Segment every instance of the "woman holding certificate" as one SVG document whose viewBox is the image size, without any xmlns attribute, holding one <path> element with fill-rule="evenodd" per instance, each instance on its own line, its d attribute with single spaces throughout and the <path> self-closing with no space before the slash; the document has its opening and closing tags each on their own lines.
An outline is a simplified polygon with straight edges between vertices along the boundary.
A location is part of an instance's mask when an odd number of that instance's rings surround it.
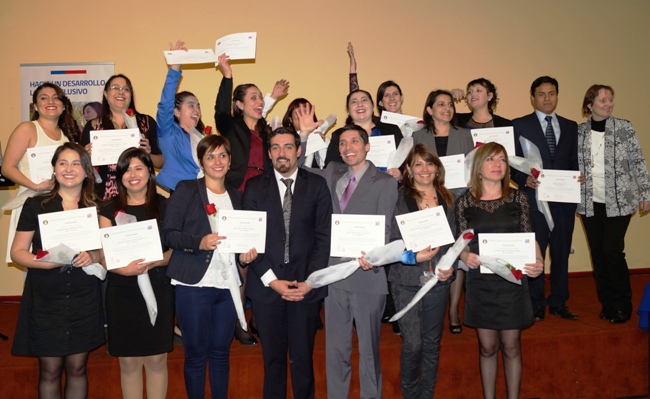
<svg viewBox="0 0 650 399">
<path fill-rule="evenodd" d="M 530 327 L 534 322 L 526 275 L 521 278 L 521 285 L 514 284 L 495 274 L 485 274 L 477 269 L 481 263 L 479 251 L 479 241 L 482 233 L 513 233 L 532 232 L 530 209 L 526 194 L 509 187 L 510 173 L 506 151 L 500 144 L 491 142 L 482 145 L 476 152 L 471 169 L 470 191 L 461 196 L 456 203 L 456 219 L 458 232 L 474 228 L 475 237 L 459 257 L 471 270 L 467 273 L 464 324 L 477 329 L 480 352 L 480 368 L 484 398 L 495 398 L 498 352 L 502 351 L 508 398 L 517 398 L 519 394 L 522 370 L 520 335 L 521 330 Z M 536 244 L 536 263 L 526 264 L 523 271 L 530 277 L 535 277 L 542 273 L 543 263 L 539 248 Z"/>
<path fill-rule="evenodd" d="M 414 143 L 424 143 L 433 149 L 435 155 L 442 157 L 462 154 L 466 155 L 473 150 L 474 146 L 469 130 L 456 125 L 456 111 L 452 93 L 444 90 L 435 90 L 428 95 L 423 111 L 424 129 L 413 133 Z M 449 326 L 451 334 L 461 334 L 462 328 L 458 307 L 463 286 L 465 271 L 459 269 L 455 280 L 451 283 L 449 311 Z M 467 190 L 464 188 L 456 188 L 452 190 L 456 198 Z"/>
<path fill-rule="evenodd" d="M 87 123 L 82 132 L 80 144 L 84 145 L 88 152 L 92 155 L 91 131 L 125 129 L 136 125 L 141 135 L 140 146 L 151 156 L 155 167 L 160 168 L 165 164 L 158 145 L 156 130 L 156 122 L 151 116 L 139 113 L 136 108 L 134 90 L 131 82 L 125 75 L 119 74 L 109 78 L 105 84 L 102 102 L 103 115 Z M 97 192 L 100 199 L 107 200 L 118 194 L 118 185 L 115 175 L 117 164 L 97 166 L 102 181 L 97 188 Z"/>
<path fill-rule="evenodd" d="M 8 144 L 4 154 L 1 173 L 5 177 L 18 184 L 17 196 L 30 189 L 39 192 L 49 191 L 54 183 L 48 174 L 47 180 L 35 181 L 40 174 L 36 172 L 32 175 L 30 168 L 28 149 L 38 147 L 48 147 L 52 149 L 47 158 L 49 162 L 55 148 L 66 142 L 74 142 L 79 133 L 77 125 L 72 116 L 72 105 L 60 87 L 51 83 L 42 83 L 33 93 L 32 103 L 34 113 L 30 122 L 23 122 L 16 127 L 9 138 Z M 8 235 L 7 248 L 11 248 L 15 230 L 22 208 L 17 208 L 12 211 Z M 10 254 L 7 250 L 6 263 L 11 262 Z"/>
<path fill-rule="evenodd" d="M 630 319 L 633 308 L 629 273 L 624 251 L 625 235 L 632 216 L 638 209 L 642 215 L 650 210 L 650 180 L 647 167 L 636 132 L 629 121 L 613 117 L 614 99 L 614 90 L 608 85 L 593 85 L 586 92 L 583 102 L 583 114 L 590 117 L 578 129 L 578 156 L 579 170 L 584 174 L 585 182 L 581 187 L 581 201 L 577 209 L 581 217 L 589 244 L 597 290 L 598 298 L 602 306 L 600 318 L 615 324 L 624 323 Z"/>
<path fill-rule="evenodd" d="M 498 98 L 496 86 L 490 81 L 484 78 L 478 78 L 467 83 L 467 91 L 465 97 L 468 106 L 472 112 L 470 113 L 461 113 L 457 114 L 458 125 L 470 129 L 500 127 L 511 126 L 511 121 L 507 119 L 494 114 L 496 110 L 499 99 Z"/>
<path fill-rule="evenodd" d="M 447 245 L 437 248 L 429 247 L 416 253 L 416 266 L 404 265 L 400 263 L 391 265 L 388 275 L 393 299 L 397 310 L 403 309 L 413 298 L 424 283 L 433 277 L 434 270 L 440 280 L 417 304 L 415 308 L 409 311 L 398 321 L 402 338 L 402 351 L 400 360 L 401 390 L 404 398 L 432 398 L 434 394 L 446 306 L 449 295 L 450 279 L 454 273 L 454 267 L 447 270 L 435 270 L 437 263 L 451 246 Z M 453 194 L 443 186 L 445 169 L 438 157 L 426 145 L 418 144 L 413 147 L 405 162 L 406 168 L 403 185 L 400 189 L 395 211 L 395 216 L 440 206 L 444 209 L 453 234 L 456 227 L 453 210 Z M 397 223 L 393 223 L 391 236 L 394 240 L 402 238 Z"/>
<path fill-rule="evenodd" d="M 43 255 L 40 226 L 38 216 L 42 214 L 97 206 L 94 191 L 94 178 L 90 158 L 81 145 L 66 142 L 56 150 L 52 159 L 54 171 L 54 184 L 50 193 L 30 198 L 25 202 L 11 249 L 11 256 L 14 262 L 28 268 L 12 350 L 13 355 L 38 357 L 39 365 L 38 398 L 85 398 L 88 394 L 88 383 L 86 368 L 89 352 L 104 343 L 104 336 L 99 279 L 86 273 L 81 268 L 99 261 L 99 251 L 83 251 L 73 258 L 71 266 L 35 260 L 35 254 Z M 65 384 L 63 393 L 61 393 L 62 373 L 65 372 Z"/>
<path fill-rule="evenodd" d="M 186 389 L 189 398 L 202 398 L 204 394 L 206 369 L 209 363 L 209 380 L 213 398 L 228 398 L 229 351 L 237 320 L 245 327 L 244 311 L 239 292 L 240 279 L 236 263 L 246 266 L 256 258 L 257 254 L 254 249 L 238 256 L 220 251 L 219 246 L 225 237 L 218 235 L 219 209 L 241 209 L 241 193 L 226 184 L 226 175 L 231 164 L 231 151 L 229 142 L 224 136 L 210 135 L 202 139 L 197 146 L 197 152 L 204 175 L 202 179 L 181 181 L 168 201 L 162 231 L 163 243 L 174 250 L 168 266 L 168 274 L 176 288 L 176 314 L 182 328 L 185 357 L 184 372 Z"/>
<path fill-rule="evenodd" d="M 166 275 L 166 266 L 172 251 L 167 249 L 164 254 L 165 260 L 154 262 L 143 262 L 143 259 L 135 259 L 126 266 L 110 270 L 105 298 L 108 321 L 108 349 L 111 355 L 119 357 L 123 398 L 142 398 L 143 389 L 142 368 L 146 373 L 146 390 L 148 398 L 165 398 L 167 387 L 167 352 L 173 351 L 174 290 L 169 279 Z M 139 221 L 154 219 L 161 225 L 166 201 L 164 197 L 156 193 L 155 172 L 151 157 L 141 148 L 129 148 L 122 153 L 117 163 L 116 174 L 118 195 L 100 209 L 100 229 L 118 225 L 117 214 L 132 215 Z M 157 313 L 154 324 L 151 323 L 146 301 L 139 286 L 139 280 L 145 277 L 149 279 L 155 298 Z"/>
</svg>

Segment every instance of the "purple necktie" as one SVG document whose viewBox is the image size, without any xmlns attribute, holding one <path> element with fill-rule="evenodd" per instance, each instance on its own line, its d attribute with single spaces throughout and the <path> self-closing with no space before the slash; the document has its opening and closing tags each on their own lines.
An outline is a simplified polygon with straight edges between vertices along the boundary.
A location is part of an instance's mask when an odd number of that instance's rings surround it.
<svg viewBox="0 0 650 399">
<path fill-rule="evenodd" d="M 340 202 L 341 213 L 342 212 L 344 212 L 349 200 L 353 193 L 356 186 L 356 178 L 354 174 L 352 174 L 351 173 L 349 182 L 341 197 Z"/>
</svg>

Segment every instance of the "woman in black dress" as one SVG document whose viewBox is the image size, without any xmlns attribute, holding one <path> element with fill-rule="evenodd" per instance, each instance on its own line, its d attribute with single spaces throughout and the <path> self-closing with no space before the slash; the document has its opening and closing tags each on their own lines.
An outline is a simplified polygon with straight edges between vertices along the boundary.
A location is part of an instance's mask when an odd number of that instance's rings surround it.
<svg viewBox="0 0 650 399">
<path fill-rule="evenodd" d="M 81 145 L 66 142 L 56 150 L 52 160 L 54 171 L 54 185 L 50 193 L 28 199 L 23 208 L 11 250 L 11 257 L 14 262 L 28 268 L 12 350 L 13 355 L 38 357 L 39 367 L 38 398 L 85 398 L 88 394 L 88 382 L 86 369 L 89 352 L 98 347 L 104 342 L 99 279 L 84 272 L 81 268 L 99 261 L 99 251 L 83 251 L 74 259 L 72 268 L 61 269 L 61 264 L 36 261 L 34 255 L 43 249 L 40 234 L 38 215 L 48 213 L 97 206 L 94 191 L 94 178 L 90 158 Z M 62 375 L 65 370 L 64 394 L 61 391 Z"/>
<path fill-rule="evenodd" d="M 146 373 L 147 398 L 165 398 L 167 387 L 167 353 L 173 350 L 174 291 L 170 280 L 166 275 L 166 267 L 172 250 L 166 250 L 162 261 L 144 262 L 144 259 L 135 259 L 126 266 L 109 271 L 106 295 L 106 306 L 108 321 L 108 346 L 110 354 L 119 357 L 121 376 L 121 385 L 124 398 L 142 398 L 143 386 L 142 372 L 143 366 Z M 166 199 L 156 193 L 155 173 L 152 159 L 143 148 L 129 148 L 121 154 L 117 164 L 116 173 L 118 194 L 100 210 L 100 228 L 116 226 L 116 214 L 121 211 L 129 215 L 135 216 L 138 222 L 155 218 L 161 227 Z M 151 324 L 146 304 L 138 284 L 138 277 L 142 274 L 148 274 L 154 292 L 158 313 L 154 325 Z"/>
<path fill-rule="evenodd" d="M 494 274 L 481 274 L 477 269 L 480 264 L 478 245 L 481 233 L 513 233 L 532 232 L 530 209 L 526 194 L 508 187 L 510 172 L 505 148 L 498 143 L 486 143 L 476 151 L 471 170 L 470 191 L 460 197 L 456 203 L 456 219 L 458 232 L 473 228 L 476 236 L 460 255 L 460 259 L 470 268 L 466 281 L 467 285 L 464 318 L 465 324 L 476 329 L 480 348 L 480 367 L 484 398 L 495 398 L 499 348 L 503 356 L 508 398 L 518 398 L 522 371 L 520 338 L 522 329 L 530 327 L 534 322 L 527 277 L 523 277 L 520 285 L 513 284 Z M 543 262 L 540 251 L 536 244 L 536 263 L 525 265 L 524 272 L 530 277 L 537 277 L 543 271 Z"/>
</svg>

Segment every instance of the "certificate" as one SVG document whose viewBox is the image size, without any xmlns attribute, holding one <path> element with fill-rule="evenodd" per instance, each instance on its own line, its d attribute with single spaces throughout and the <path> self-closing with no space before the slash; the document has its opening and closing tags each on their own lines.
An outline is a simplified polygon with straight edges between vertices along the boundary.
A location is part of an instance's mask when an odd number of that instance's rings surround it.
<svg viewBox="0 0 650 399">
<path fill-rule="evenodd" d="M 468 180 L 465 175 L 465 157 L 462 153 L 457 155 L 444 156 L 439 158 L 443 165 L 445 170 L 445 177 L 444 186 L 449 189 L 459 188 L 463 188 L 467 187 Z"/>
<path fill-rule="evenodd" d="M 471 134 L 474 144 L 478 142 L 484 143 L 495 142 L 500 144 L 505 147 L 508 156 L 515 156 L 514 128 L 510 126 L 508 127 L 501 127 L 477 129 L 471 129 Z"/>
<path fill-rule="evenodd" d="M 122 129 L 99 131 L 90 131 L 90 141 L 92 144 L 92 150 L 91 161 L 93 166 L 108 165 L 117 164 L 119 157 L 124 150 L 134 147 L 139 147 L 140 137 L 140 131 L 136 128 L 132 129 Z"/>
<path fill-rule="evenodd" d="M 370 150 L 367 154 L 366 159 L 372 162 L 377 167 L 381 167 L 386 168 L 388 165 L 388 161 L 390 154 L 396 150 L 395 138 L 394 135 L 383 135 L 379 136 L 369 136 Z"/>
<path fill-rule="evenodd" d="M 525 264 L 536 263 L 535 233 L 479 233 L 478 237 L 480 254 L 488 255 L 503 260 L 522 271 Z M 482 266 L 480 269 L 481 273 L 493 273 L 488 269 Z"/>
<path fill-rule="evenodd" d="M 398 226 L 407 249 L 416 252 L 424 249 L 430 246 L 434 248 L 451 243 L 455 241 L 452 233 L 444 210 L 442 206 L 432 208 L 395 216 Z"/>
<path fill-rule="evenodd" d="M 101 248 L 101 241 L 99 235 L 99 228 L 96 208 L 90 207 L 73 210 L 62 211 L 42 214 L 38 215 L 39 227 L 43 249 L 47 250 L 60 244 L 64 244 L 73 249 L 81 251 L 86 251 Z"/>
<path fill-rule="evenodd" d="M 222 241 L 218 248 L 220 252 L 227 253 L 246 253 L 252 248 L 256 249 L 258 253 L 265 253 L 267 217 L 266 212 L 261 211 L 221 210 L 219 210 L 217 215 L 218 221 L 218 235 L 228 237 Z"/>
<path fill-rule="evenodd" d="M 409 122 L 418 123 L 416 122 L 421 121 L 421 118 L 413 116 L 405 115 L 397 113 L 390 112 L 383 110 L 380 117 L 381 122 L 396 125 L 400 127 Z"/>
<path fill-rule="evenodd" d="M 359 215 L 333 214 L 331 228 L 331 249 L 330 256 L 339 257 L 357 258 L 362 256 L 361 251 L 368 252 L 374 248 L 385 245 L 385 215 Z"/>
<path fill-rule="evenodd" d="M 51 161 L 55 151 L 59 147 L 56 145 L 49 146 L 27 148 L 28 161 L 30 172 L 30 177 L 33 182 L 37 184 L 41 182 L 52 178 L 53 170 Z"/>
<path fill-rule="evenodd" d="M 120 225 L 101 229 L 100 233 L 106 264 L 108 270 L 124 267 L 134 260 L 144 258 L 144 262 L 149 262 L 162 260 L 163 256 L 158 227 L 156 219 L 152 219 L 139 222 Z"/>
<path fill-rule="evenodd" d="M 255 59 L 256 55 L 256 44 L 257 32 L 245 32 L 241 33 L 231 34 L 220 38 L 216 40 L 215 53 L 217 56 L 225 53 L 225 54 L 229 56 L 231 60 L 240 60 Z"/>
<path fill-rule="evenodd" d="M 218 59 L 212 49 L 192 49 L 188 50 L 168 50 L 163 52 L 168 65 L 191 64 L 216 63 Z"/>
<path fill-rule="evenodd" d="M 543 169 L 537 179 L 541 182 L 537 188 L 538 192 L 538 199 L 550 202 L 575 203 L 580 203 L 580 185 L 579 181 L 580 171 L 552 170 Z"/>
</svg>

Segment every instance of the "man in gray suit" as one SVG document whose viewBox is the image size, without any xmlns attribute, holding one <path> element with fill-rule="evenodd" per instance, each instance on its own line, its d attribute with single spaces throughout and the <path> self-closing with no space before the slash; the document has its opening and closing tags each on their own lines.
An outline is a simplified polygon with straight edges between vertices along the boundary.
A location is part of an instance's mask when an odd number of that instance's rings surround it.
<svg viewBox="0 0 650 399">
<path fill-rule="evenodd" d="M 360 261 L 362 267 L 349 277 L 329 286 L 329 293 L 325 300 L 326 340 L 326 364 L 328 399 L 348 398 L 351 373 L 352 331 L 354 323 L 358 339 L 360 384 L 361 398 L 382 398 L 382 377 L 379 353 L 380 329 L 382 316 L 388 291 L 384 268 L 374 268 L 362 257 Z M 389 175 L 379 171 L 366 157 L 370 147 L 367 132 L 361 127 L 354 125 L 347 125 L 340 136 L 339 151 L 344 163 L 331 162 L 322 173 L 326 180 L 332 197 L 333 210 L 334 214 L 364 214 L 385 215 L 386 219 L 385 243 L 388 243 L 397 197 L 397 181 Z M 329 265 L 341 263 L 348 260 L 331 256 Z"/>
</svg>

